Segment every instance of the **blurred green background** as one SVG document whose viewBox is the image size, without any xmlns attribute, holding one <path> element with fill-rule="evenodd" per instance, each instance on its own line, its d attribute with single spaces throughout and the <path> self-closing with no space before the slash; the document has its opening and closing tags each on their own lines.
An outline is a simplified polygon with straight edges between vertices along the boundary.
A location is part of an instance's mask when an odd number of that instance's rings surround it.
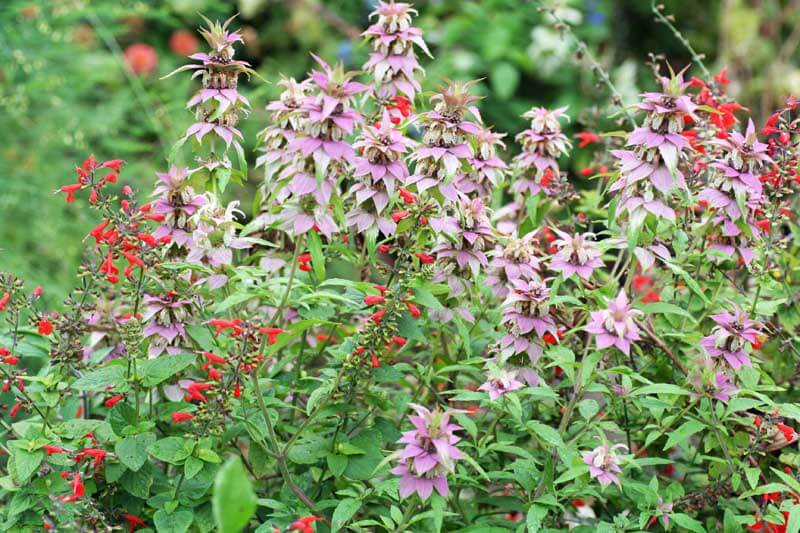
<svg viewBox="0 0 800 533">
<path fill-rule="evenodd" d="M 97 221 L 94 213 L 79 203 L 68 206 L 52 191 L 74 179 L 73 167 L 90 152 L 102 159 L 121 158 L 128 162 L 119 185 L 129 184 L 146 193 L 152 185 L 155 172 L 165 168 L 165 154 L 192 119 L 184 104 L 197 85 L 185 74 L 160 80 L 199 46 L 199 13 L 222 19 L 239 12 L 237 23 L 246 39 L 240 53 L 267 79 L 275 81 L 280 73 L 300 78 L 311 67 L 310 50 L 357 70 L 369 52 L 357 34 L 367 26 L 374 0 L 36 0 L 0 0 L 0 271 L 10 271 L 44 287 L 51 303 L 71 289 L 85 234 Z M 561 36 L 534 3 L 521 0 L 419 0 L 417 25 L 421 27 L 436 59 L 422 58 L 427 72 L 424 88 L 433 89 L 445 79 L 485 78 L 476 90 L 487 97 L 481 105 L 485 121 L 512 136 L 526 126 L 520 115 L 533 105 L 570 105 L 571 132 L 609 126 L 608 92 L 599 85 L 585 62 L 576 58 L 574 39 Z M 732 80 L 730 91 L 762 118 L 781 98 L 800 85 L 797 57 L 800 40 L 800 0 L 665 0 L 665 9 L 714 71 L 727 64 Z M 560 16 L 571 25 L 611 74 L 626 102 L 634 102 L 638 91 L 653 86 L 651 59 L 666 58 L 677 69 L 689 63 L 689 54 L 664 26 L 654 21 L 648 0 L 577 0 L 560 2 Z M 253 104 L 253 112 L 243 126 L 253 161 L 255 133 L 266 125 L 265 103 L 277 95 L 278 87 L 253 80 L 242 88 Z M 586 161 L 571 161 L 573 170 Z"/>
</svg>

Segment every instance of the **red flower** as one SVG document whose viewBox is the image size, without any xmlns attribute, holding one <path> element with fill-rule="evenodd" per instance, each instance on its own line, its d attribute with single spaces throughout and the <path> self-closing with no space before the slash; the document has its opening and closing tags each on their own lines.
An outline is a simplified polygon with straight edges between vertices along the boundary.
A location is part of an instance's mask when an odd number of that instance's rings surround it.
<svg viewBox="0 0 800 533">
<path fill-rule="evenodd" d="M 597 134 L 592 132 L 586 131 L 576 133 L 575 137 L 579 140 L 578 148 L 584 148 L 588 145 L 593 143 L 597 143 L 601 141 L 601 137 Z"/>
<path fill-rule="evenodd" d="M 234 386 L 233 393 L 234 398 L 240 398 L 241 394 L 241 387 L 239 382 L 237 381 Z"/>
<path fill-rule="evenodd" d="M 370 318 L 374 323 L 379 324 L 384 316 L 386 312 L 384 309 L 380 309 L 374 313 L 373 314 Z"/>
<path fill-rule="evenodd" d="M 208 399 L 201 392 L 210 389 L 214 387 L 213 383 L 194 382 L 187 387 L 187 391 L 191 400 L 201 401 L 205 401 Z"/>
<path fill-rule="evenodd" d="M 405 210 L 401 211 L 397 211 L 393 213 L 392 213 L 391 217 L 394 222 L 397 223 L 409 217 L 411 214 L 409 211 Z"/>
<path fill-rule="evenodd" d="M 798 439 L 798 435 L 793 428 L 782 423 L 777 423 L 776 426 L 783 434 L 786 440 L 790 443 Z"/>
<path fill-rule="evenodd" d="M 654 283 L 652 278 L 648 276 L 644 275 L 636 275 L 633 279 L 632 283 L 633 287 L 636 292 L 640 292 L 647 288 L 652 287 Z"/>
<path fill-rule="evenodd" d="M 231 329 L 234 336 L 241 334 L 243 330 L 240 325 L 242 322 L 242 320 L 237 318 L 238 319 L 225 320 L 227 319 L 215 319 L 209 320 L 208 324 L 216 328 L 216 335 L 219 335 L 223 331 L 227 329 Z"/>
<path fill-rule="evenodd" d="M 127 513 L 123 513 L 122 516 L 129 524 L 129 532 L 133 532 L 136 527 L 142 527 L 146 524 L 141 518 L 131 514 Z"/>
<path fill-rule="evenodd" d="M 385 296 L 375 295 L 368 295 L 364 297 L 364 305 L 371 306 L 383 303 L 385 300 Z"/>
<path fill-rule="evenodd" d="M 660 302 L 660 295 L 658 291 L 649 291 L 645 296 L 641 298 L 642 303 L 656 303 Z"/>
<path fill-rule="evenodd" d="M 90 457 L 94 460 L 95 466 L 102 464 L 104 460 L 108 453 L 107 451 L 102 449 L 96 448 L 85 448 L 76 454 L 75 461 L 76 463 L 82 461 L 86 456 Z"/>
<path fill-rule="evenodd" d="M 49 445 L 44 445 L 44 449 L 48 457 L 54 454 L 64 453 L 68 452 L 65 449 L 57 446 Z"/>
<path fill-rule="evenodd" d="M 384 253 L 388 253 L 391 249 L 391 247 L 387 244 L 382 244 L 378 246 L 378 248 L 379 252 Z"/>
<path fill-rule="evenodd" d="M 545 332 L 545 333 L 542 338 L 545 343 L 549 345 L 553 345 L 557 343 L 557 339 L 549 332 Z"/>
<path fill-rule="evenodd" d="M 313 522 L 321 520 L 322 519 L 313 515 L 309 515 L 301 518 L 292 523 L 290 527 L 292 531 L 299 531 L 302 533 L 313 533 L 314 530 L 312 526 Z"/>
<path fill-rule="evenodd" d="M 71 483 L 72 495 L 61 498 L 63 502 L 72 502 L 76 501 L 81 498 L 85 495 L 85 487 L 82 481 L 80 473 L 76 472 L 73 476 Z"/>
<path fill-rule="evenodd" d="M 274 345 L 277 341 L 277 336 L 285 331 L 281 328 L 275 327 L 263 327 L 259 328 L 259 332 L 268 336 L 268 345 Z"/>
<path fill-rule="evenodd" d="M 380 367 L 380 363 L 376 355 L 372 354 L 370 359 L 372 368 L 378 368 Z"/>
<path fill-rule="evenodd" d="M 435 258 L 432 256 L 427 254 L 421 253 L 416 253 L 415 256 L 419 259 L 421 263 L 427 265 L 432 264 L 435 262 Z"/>
<path fill-rule="evenodd" d="M 405 338 L 398 336 L 392 336 L 391 338 L 392 340 L 397 346 L 402 347 L 406 344 L 407 340 Z"/>
<path fill-rule="evenodd" d="M 66 200 L 67 204 L 75 202 L 75 198 L 74 194 L 83 187 L 81 183 L 77 183 L 75 184 L 71 184 L 62 186 L 59 190 L 59 192 L 66 193 Z"/>
<path fill-rule="evenodd" d="M 412 303 L 410 302 L 404 302 L 411 316 L 416 319 L 420 317 L 421 315 L 419 308 Z"/>
<path fill-rule="evenodd" d="M 152 46 L 142 43 L 136 43 L 127 47 L 124 52 L 124 58 L 126 63 L 132 72 L 136 74 L 150 74 L 154 72 L 158 63 L 158 55 Z"/>
<path fill-rule="evenodd" d="M 209 352 L 204 352 L 203 355 L 211 364 L 225 365 L 229 362 L 223 357 Z"/>
<path fill-rule="evenodd" d="M 198 50 L 198 41 L 193 32 L 182 29 L 172 33 L 169 42 L 170 49 L 176 54 L 182 56 L 188 56 L 194 53 Z"/>
<path fill-rule="evenodd" d="M 399 192 L 400 196 L 406 204 L 412 204 L 414 203 L 416 199 L 414 195 L 405 189 L 400 187 Z"/>
<path fill-rule="evenodd" d="M 22 402 L 18 402 L 13 405 L 9 411 L 9 417 L 14 418 L 23 405 L 23 403 Z"/>
<path fill-rule="evenodd" d="M 46 317 L 42 317 L 39 321 L 38 326 L 38 333 L 45 336 L 49 336 L 53 331 L 53 327 L 50 321 Z"/>
<path fill-rule="evenodd" d="M 104 402 L 104 405 L 108 408 L 113 408 L 116 404 L 122 400 L 123 400 L 123 396 L 118 394 L 117 394 L 108 399 Z"/>
<path fill-rule="evenodd" d="M 0 311 L 2 311 L 6 308 L 11 296 L 10 293 L 6 293 L 1 297 L 0 298 Z"/>
<path fill-rule="evenodd" d="M 176 412 L 171 415 L 173 423 L 181 423 L 192 420 L 195 416 L 191 414 L 186 412 Z"/>
<path fill-rule="evenodd" d="M 730 80 L 727 75 L 728 71 L 728 67 L 726 66 L 721 69 L 721 71 L 714 77 L 714 81 L 722 85 L 726 85 L 730 83 Z"/>
<path fill-rule="evenodd" d="M 212 367 L 213 368 L 208 368 L 208 378 L 211 380 L 218 381 L 222 379 L 222 374 L 216 369 Z"/>
</svg>

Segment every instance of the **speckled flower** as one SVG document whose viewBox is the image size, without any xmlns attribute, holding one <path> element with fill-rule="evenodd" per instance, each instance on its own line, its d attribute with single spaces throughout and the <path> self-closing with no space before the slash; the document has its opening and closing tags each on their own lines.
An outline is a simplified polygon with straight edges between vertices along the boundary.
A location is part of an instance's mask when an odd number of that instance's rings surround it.
<svg viewBox="0 0 800 533">
<path fill-rule="evenodd" d="M 524 387 L 523 383 L 517 380 L 515 373 L 509 371 L 504 369 L 499 369 L 495 368 L 490 370 L 487 381 L 477 388 L 480 390 L 486 391 L 492 401 L 496 400 L 505 394 Z"/>
<path fill-rule="evenodd" d="M 552 243 L 558 250 L 551 260 L 549 269 L 560 272 L 566 280 L 575 274 L 588 281 L 595 269 L 604 266 L 601 257 L 601 252 L 594 241 L 589 239 L 594 235 L 590 233 L 570 235 L 557 229 L 552 228 L 559 238 Z"/>
<path fill-rule="evenodd" d="M 505 134 L 493 132 L 489 128 L 485 128 L 473 137 L 476 144 L 475 155 L 467 159 L 467 172 L 457 176 L 454 182 L 454 186 L 460 193 L 471 197 L 475 196 L 485 199 L 490 198 L 492 193 L 504 180 L 507 169 L 507 165 L 497 155 L 497 147 L 506 147 L 502 140 Z"/>
<path fill-rule="evenodd" d="M 717 324 L 710 334 L 702 339 L 700 344 L 712 358 L 722 357 L 735 371 L 743 366 L 752 368 L 752 362 L 746 349 L 746 345 L 751 345 L 756 342 L 761 331 L 761 323 L 750 319 L 747 312 L 737 306 L 734 306 L 734 313 L 724 312 L 711 316 L 712 320 Z"/>
<path fill-rule="evenodd" d="M 142 321 L 145 325 L 143 334 L 149 341 L 149 347 L 148 354 L 150 358 L 157 357 L 166 350 L 169 355 L 182 352 L 181 343 L 187 341 L 185 322 L 191 311 L 191 301 L 179 299 L 174 293 L 167 293 L 161 296 L 151 295 L 145 295 L 142 300 L 144 308 Z"/>
<path fill-rule="evenodd" d="M 537 278 L 540 263 L 536 255 L 536 249 L 533 240 L 534 232 L 519 238 L 509 238 L 505 246 L 497 249 L 490 265 L 490 271 L 486 278 L 486 282 L 491 285 L 495 295 L 501 298 L 505 298 L 510 290 L 510 280 L 516 279 L 523 280 L 533 280 Z"/>
<path fill-rule="evenodd" d="M 627 445 L 619 444 L 612 446 L 604 444 L 591 451 L 582 453 L 583 462 L 589 467 L 589 474 L 592 479 L 596 479 L 604 488 L 612 483 L 619 485 L 621 484 L 617 475 L 622 472 L 619 463 L 619 459 L 614 451 L 617 449 L 627 449 Z"/>
<path fill-rule="evenodd" d="M 550 308 L 549 304 L 550 292 L 545 283 L 537 278 L 532 280 L 510 279 L 510 291 L 504 303 L 504 308 L 501 323 L 507 328 L 507 332 L 501 339 L 499 343 L 500 352 L 504 360 L 522 353 L 527 354 L 532 362 L 536 362 L 542 353 L 544 344 L 542 338 L 548 333 L 555 339 L 558 333 L 556 325 L 550 314 Z"/>
<path fill-rule="evenodd" d="M 156 239 L 166 236 L 171 237 L 171 241 L 180 246 L 188 246 L 191 242 L 191 232 L 193 228 L 191 218 L 207 201 L 204 196 L 195 194 L 193 188 L 185 183 L 189 173 L 188 168 L 178 168 L 173 165 L 167 173 L 156 173 L 159 180 L 154 191 L 153 195 L 158 197 L 153 203 L 153 212 L 165 217 L 153 233 Z"/>
<path fill-rule="evenodd" d="M 430 57 L 430 53 L 419 29 L 411 25 L 412 16 L 418 13 L 408 3 L 380 1 L 370 17 L 378 16 L 376 23 L 370 26 L 363 34 L 372 44 L 372 51 L 368 60 L 362 68 L 371 73 L 377 85 L 377 93 L 380 98 L 387 99 L 402 93 L 412 101 L 421 88 L 416 78 L 417 73 L 422 71 L 415 52 L 415 45 Z"/>
<path fill-rule="evenodd" d="M 594 335 L 597 343 L 597 348 L 601 350 L 611 346 L 615 346 L 628 356 L 630 352 L 631 343 L 640 340 L 639 329 L 635 322 L 636 318 L 642 315 L 641 311 L 631 308 L 627 296 L 624 291 L 620 291 L 615 300 L 610 301 L 606 309 L 592 312 L 590 323 L 585 327 L 586 331 Z"/>
<path fill-rule="evenodd" d="M 399 442 L 406 446 L 394 455 L 399 464 L 390 471 L 394 474 L 401 476 L 399 487 L 400 498 L 407 498 L 416 492 L 422 500 L 427 500 L 435 488 L 441 496 L 446 497 L 449 491 L 447 475 L 454 471 L 454 462 L 462 458 L 462 453 L 455 445 L 461 440 L 454 432 L 461 430 L 460 426 L 449 420 L 454 411 L 429 410 L 423 406 L 411 404 L 417 414 L 408 417 L 415 429 L 403 432 Z"/>
<path fill-rule="evenodd" d="M 534 195 L 545 187 L 548 180 L 560 173 L 558 158 L 567 153 L 572 144 L 562 132 L 560 121 L 562 117 L 569 118 L 565 113 L 566 107 L 550 110 L 540 107 L 534 107 L 522 116 L 531 120 L 530 127 L 517 135 L 516 140 L 522 147 L 522 152 L 514 158 L 513 166 L 515 177 L 513 188 L 518 194 L 526 193 Z"/>
</svg>

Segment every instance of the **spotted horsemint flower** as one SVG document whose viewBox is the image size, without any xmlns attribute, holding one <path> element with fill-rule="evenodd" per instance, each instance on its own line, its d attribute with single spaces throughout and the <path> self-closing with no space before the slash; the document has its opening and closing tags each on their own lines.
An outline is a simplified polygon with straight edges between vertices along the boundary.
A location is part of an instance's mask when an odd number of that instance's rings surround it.
<svg viewBox="0 0 800 533">
<path fill-rule="evenodd" d="M 620 481 L 616 474 L 622 471 L 619 465 L 619 460 L 614 449 L 627 449 L 627 445 L 619 444 L 610 447 L 607 443 L 598 447 L 591 451 L 582 453 L 582 457 L 584 462 L 589 468 L 590 477 L 597 480 L 603 487 L 607 486 L 613 482 L 620 486 Z"/>
<path fill-rule="evenodd" d="M 504 299 L 509 293 L 511 280 L 517 279 L 530 281 L 538 278 L 538 271 L 540 267 L 540 263 L 536 256 L 536 249 L 533 240 L 534 233 L 530 233 L 520 238 L 510 238 L 504 247 L 498 247 L 490 264 L 491 269 L 486 281 L 492 288 L 495 295 Z"/>
<path fill-rule="evenodd" d="M 403 433 L 398 443 L 406 444 L 404 448 L 396 453 L 395 457 L 399 464 L 390 472 L 400 476 L 399 493 L 402 498 L 406 498 L 416 492 L 422 500 L 427 500 L 435 488 L 440 495 L 446 497 L 449 491 L 447 475 L 454 471 L 454 462 L 464 457 L 456 445 L 461 439 L 453 433 L 462 429 L 459 425 L 449 422 L 453 411 L 429 410 L 423 406 L 411 404 L 417 413 L 408 417 L 415 429 Z"/>
<path fill-rule="evenodd" d="M 190 173 L 188 168 L 178 168 L 172 165 L 167 173 L 157 173 L 158 181 L 153 195 L 158 197 L 153 203 L 153 213 L 164 215 L 164 219 L 153 233 L 153 237 L 158 238 L 169 236 L 174 243 L 180 246 L 188 246 L 191 242 L 191 233 L 193 226 L 191 218 L 207 201 L 204 196 L 196 194 L 191 186 L 185 183 Z"/>
<path fill-rule="evenodd" d="M 594 235 L 589 233 L 570 235 L 553 227 L 554 232 L 560 237 L 551 244 L 558 249 L 550 263 L 550 269 L 561 273 L 566 280 L 574 274 L 586 280 L 590 278 L 594 269 L 604 266 L 601 257 L 601 252 L 595 243 L 590 239 Z"/>
<path fill-rule="evenodd" d="M 291 78 L 284 78 L 277 83 L 284 88 L 278 100 L 270 103 L 265 107 L 270 113 L 270 125 L 259 133 L 258 138 L 261 145 L 260 149 L 263 153 L 256 159 L 256 167 L 264 166 L 268 181 L 274 175 L 279 168 L 291 162 L 293 158 L 292 154 L 288 149 L 288 145 L 295 139 L 297 132 L 304 128 L 307 113 L 301 107 L 307 96 L 310 85 L 310 80 L 298 82 Z"/>
<path fill-rule="evenodd" d="M 513 359 L 517 368 L 517 376 L 533 387 L 539 383 L 538 374 L 527 365 L 518 360 L 517 354 L 526 354 L 531 363 L 535 363 L 542 354 L 544 345 L 543 338 L 548 335 L 556 340 L 558 333 L 556 325 L 551 316 L 549 302 L 550 292 L 543 281 L 537 278 L 530 280 L 510 279 L 510 291 L 504 303 L 504 308 L 501 322 L 507 328 L 507 332 L 498 343 L 500 362 L 507 363 Z"/>
<path fill-rule="evenodd" d="M 724 312 L 711 316 L 712 320 L 717 324 L 710 334 L 702 339 L 700 344 L 712 358 L 722 357 L 735 371 L 743 366 L 752 368 L 752 362 L 745 347 L 757 342 L 761 331 L 761 324 L 756 321 L 749 319 L 748 314 L 738 306 L 734 306 L 734 313 Z"/>
<path fill-rule="evenodd" d="M 705 188 L 699 193 L 699 199 L 706 202 L 713 211 L 711 218 L 714 227 L 720 228 L 720 234 L 709 247 L 710 250 L 716 250 L 727 256 L 732 256 L 737 250 L 744 263 L 750 263 L 755 254 L 749 241 L 761 235 L 755 215 L 763 210 L 766 199 L 762 196 L 762 185 L 757 175 L 772 161 L 767 152 L 767 145 L 758 141 L 754 124 L 750 119 L 745 135 L 738 132 L 732 132 L 727 139 L 715 142 L 723 149 L 721 159 L 711 164 L 714 169 Z"/>
<path fill-rule="evenodd" d="M 468 94 L 473 82 L 463 84 L 454 83 L 434 94 L 430 99 L 433 109 L 419 116 L 419 120 L 423 130 L 423 141 L 409 157 L 415 164 L 415 172 L 409 179 L 409 184 L 415 184 L 419 193 L 432 188 L 437 188 L 447 202 L 457 202 L 464 197 L 454 185 L 455 178 L 460 175 L 470 159 L 474 157 L 471 147 L 473 136 L 480 134 L 482 130 L 480 124 L 481 118 L 478 108 L 474 104 L 479 98 Z M 477 123 L 467 120 L 467 115 L 471 116 Z"/>
<path fill-rule="evenodd" d="M 173 291 L 160 296 L 146 294 L 143 298 L 144 312 L 141 320 L 145 324 L 143 335 L 148 338 L 150 343 L 148 353 L 150 358 L 156 357 L 166 350 L 168 354 L 181 353 L 181 343 L 187 341 L 185 326 L 185 322 L 191 311 L 191 301 L 178 298 Z"/>
<path fill-rule="evenodd" d="M 347 213 L 347 225 L 356 227 L 358 232 L 363 232 L 375 227 L 388 236 L 394 233 L 396 223 L 384 214 L 385 210 L 396 190 L 405 184 L 409 174 L 403 156 L 407 149 L 413 147 L 415 143 L 403 135 L 398 129 L 394 128 L 388 113 L 384 113 L 381 121 L 375 126 L 368 126 L 362 129 L 361 137 L 353 146 L 363 155 L 356 158 L 354 176 L 358 181 L 347 193 L 355 197 L 355 206 Z"/>
<path fill-rule="evenodd" d="M 236 31 L 227 31 L 233 16 L 223 23 L 215 22 L 205 19 L 208 28 L 199 30 L 211 50 L 206 53 L 195 53 L 189 58 L 200 62 L 182 66 L 171 73 L 189 70 L 194 70 L 193 77 L 201 76 L 202 87 L 189 102 L 187 107 L 194 108 L 196 120 L 186 131 L 186 138 L 194 136 L 201 143 L 207 134 L 212 133 L 224 142 L 226 147 L 232 144 L 241 150 L 240 140 L 244 138 L 236 127 L 241 117 L 248 113 L 249 103 L 246 98 L 238 93 L 238 79 L 241 74 L 250 75 L 254 73 L 247 62 L 234 59 L 234 44 L 243 41 L 242 36 Z M 227 160 L 227 156 L 223 154 L 223 160 Z"/>
<path fill-rule="evenodd" d="M 467 160 L 468 171 L 456 177 L 453 185 L 462 195 L 475 196 L 485 199 L 489 199 L 494 189 L 504 181 L 506 172 L 507 166 L 497 155 L 497 146 L 505 148 L 505 144 L 501 141 L 505 134 L 492 132 L 489 128 L 485 128 L 475 135 L 474 140 L 476 144 L 475 155 Z"/>
<path fill-rule="evenodd" d="M 372 51 L 368 60 L 362 68 L 371 73 L 377 85 L 377 94 L 379 98 L 386 99 L 396 96 L 400 93 L 404 94 L 409 100 L 413 101 L 417 92 L 421 90 L 420 84 L 416 79 L 416 74 L 423 71 L 418 62 L 414 47 L 415 45 L 430 57 L 432 57 L 423 38 L 421 30 L 411 26 L 412 15 L 416 15 L 417 11 L 408 3 L 384 2 L 380 1 L 370 17 L 378 16 L 376 23 L 370 26 L 363 34 L 372 44 Z"/>
<path fill-rule="evenodd" d="M 480 199 L 459 203 L 455 216 L 429 220 L 431 227 L 440 234 L 438 243 L 432 252 L 437 257 L 437 268 L 433 278 L 437 282 L 446 281 L 451 289 L 451 296 L 457 296 L 463 293 L 466 288 L 466 280 L 476 280 L 480 271 L 488 266 L 488 259 L 485 252 L 494 242 L 493 233 L 486 208 Z"/>
<path fill-rule="evenodd" d="M 490 400 L 494 401 L 503 395 L 523 387 L 523 383 L 517 380 L 516 374 L 504 369 L 492 369 L 487 377 L 487 381 L 477 388 L 488 393 Z"/>
<path fill-rule="evenodd" d="M 607 309 L 591 312 L 591 322 L 584 328 L 588 332 L 594 334 L 597 342 L 597 348 L 602 350 L 611 346 L 615 346 L 628 356 L 632 342 L 640 340 L 639 330 L 634 320 L 643 313 L 630 307 L 627 296 L 624 291 L 620 291 L 615 300 L 609 302 Z"/>
<path fill-rule="evenodd" d="M 569 116 L 565 115 L 566 107 L 550 110 L 540 107 L 534 107 L 522 116 L 531 120 L 531 126 L 516 136 L 516 140 L 522 147 L 522 152 L 514 158 L 513 165 L 515 177 L 513 188 L 518 194 L 527 193 L 534 195 L 547 186 L 547 182 L 560 174 L 558 163 L 558 158 L 567 153 L 572 144 L 561 131 L 560 118 Z"/>
<path fill-rule="evenodd" d="M 675 213 L 665 202 L 676 187 L 687 187 L 679 164 L 686 156 L 684 151 L 690 148 L 689 140 L 681 134 L 685 125 L 684 118 L 697 119 L 694 113 L 696 106 L 683 91 L 689 84 L 683 80 L 683 71 L 670 77 L 661 77 L 663 92 L 644 93 L 639 108 L 647 113 L 643 125 L 630 133 L 626 150 L 615 150 L 611 153 L 619 160 L 620 178 L 610 186 L 609 191 L 621 191 L 619 210 L 627 212 L 633 225 L 639 225 L 648 214 L 674 221 Z"/>
</svg>

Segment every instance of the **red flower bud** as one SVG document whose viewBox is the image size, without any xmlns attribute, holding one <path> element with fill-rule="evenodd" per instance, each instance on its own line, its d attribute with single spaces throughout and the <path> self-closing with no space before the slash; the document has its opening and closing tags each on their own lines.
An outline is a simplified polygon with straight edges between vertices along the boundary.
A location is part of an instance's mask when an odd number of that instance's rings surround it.
<svg viewBox="0 0 800 533">
<path fill-rule="evenodd" d="M 412 303 L 410 302 L 404 302 L 411 316 L 416 319 L 420 317 L 421 315 L 419 308 Z"/>
<path fill-rule="evenodd" d="M 46 317 L 42 317 L 38 323 L 38 333 L 45 336 L 49 336 L 53 331 L 53 327 L 50 321 Z"/>
<path fill-rule="evenodd" d="M 193 419 L 195 415 L 185 412 L 176 412 L 171 415 L 173 423 L 182 423 Z"/>
<path fill-rule="evenodd" d="M 393 213 L 392 213 L 391 217 L 394 222 L 397 223 L 409 217 L 411 214 L 409 211 L 405 210 L 403 211 L 397 211 Z"/>
<path fill-rule="evenodd" d="M 123 399 L 122 395 L 117 394 L 108 399 L 104 402 L 104 405 L 108 408 L 112 408 L 119 402 Z"/>
<path fill-rule="evenodd" d="M 403 347 L 406 343 L 408 341 L 404 338 L 399 336 L 392 336 L 391 338 L 394 343 L 399 347 Z"/>
<path fill-rule="evenodd" d="M 388 253 L 391 249 L 392 248 L 388 245 L 386 244 L 382 244 L 378 246 L 378 248 L 379 252 L 384 253 Z"/>
<path fill-rule="evenodd" d="M 368 295 L 364 297 L 364 305 L 371 306 L 385 302 L 385 297 L 378 295 Z"/>
<path fill-rule="evenodd" d="M 373 314 L 370 318 L 374 323 L 379 324 L 384 316 L 386 312 L 385 309 L 381 309 L 373 313 Z"/>
<path fill-rule="evenodd" d="M 419 259 L 421 263 L 426 265 L 433 264 L 435 261 L 435 257 L 432 256 L 427 254 L 421 253 L 416 253 L 415 256 Z"/>
<path fill-rule="evenodd" d="M 0 311 L 4 311 L 6 308 L 11 296 L 10 293 L 6 293 L 1 297 L 0 298 Z"/>
</svg>

